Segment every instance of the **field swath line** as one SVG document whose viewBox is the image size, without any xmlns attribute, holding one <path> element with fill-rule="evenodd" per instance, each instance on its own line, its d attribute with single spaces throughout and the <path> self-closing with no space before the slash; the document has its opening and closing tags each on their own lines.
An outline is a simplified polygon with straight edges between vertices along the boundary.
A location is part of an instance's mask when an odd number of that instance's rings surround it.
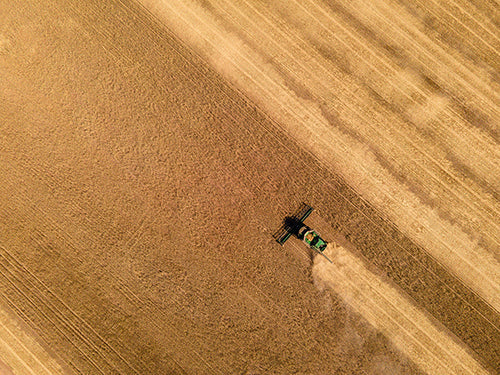
<svg viewBox="0 0 500 375">
<path fill-rule="evenodd" d="M 379 10 L 379 8 L 374 6 L 373 3 L 367 2 L 367 6 L 382 19 L 383 19 L 389 27 L 391 24 L 395 31 L 405 39 L 410 42 L 409 35 L 413 38 L 425 41 L 428 46 L 435 46 L 436 51 L 442 55 L 447 56 L 447 60 L 466 76 L 469 77 L 474 84 L 468 83 L 463 77 L 458 76 L 462 82 L 464 87 L 470 88 L 472 92 L 477 92 L 477 89 L 480 85 L 484 91 L 489 93 L 498 100 L 500 98 L 500 94 L 494 91 L 487 85 L 471 69 L 460 62 L 453 56 L 447 53 L 440 42 L 430 40 L 422 31 L 416 29 L 401 27 L 397 27 L 398 23 L 390 22 L 398 19 L 398 17 L 390 19 Z M 444 63 L 440 61 L 428 51 L 432 49 L 422 45 L 418 44 L 418 55 L 425 55 L 431 60 L 439 66 Z M 482 91 L 481 93 L 483 102 L 489 103 L 490 106 L 494 114 L 498 109 L 498 104 L 489 99 Z M 387 4 L 379 1 L 381 5 L 380 9 L 383 8 L 385 13 L 390 15 L 393 11 Z M 423 66 L 426 65 L 420 60 Z M 401 31 L 405 29 L 405 33 Z M 414 42 L 413 45 L 417 47 Z"/>
<path fill-rule="evenodd" d="M 477 193 L 468 187 L 469 186 L 458 179 L 455 175 L 436 160 L 427 152 L 415 144 L 410 138 L 405 136 L 405 134 L 397 129 L 393 128 L 393 130 L 403 138 L 405 138 L 410 145 L 428 159 L 454 181 L 476 198 L 474 201 L 463 197 L 453 190 L 430 170 L 417 161 L 416 164 L 434 180 L 441 185 L 444 189 L 449 190 L 450 194 L 454 196 L 465 205 L 471 209 L 476 211 L 476 207 L 473 206 L 473 202 L 478 201 L 484 202 L 483 209 L 489 207 Z M 496 220 L 488 210 L 485 214 L 483 211 L 477 211 L 478 216 L 484 216 L 485 220 L 489 221 L 492 225 L 496 225 Z M 386 142 L 393 144 L 389 138 L 379 130 L 381 128 L 377 126 L 372 128 L 382 137 L 385 138 Z M 332 79 L 337 80 L 339 85 L 343 84 L 337 78 L 330 74 L 324 66 L 320 64 L 318 64 L 320 68 L 324 70 Z M 355 111 L 356 115 L 361 117 L 366 127 L 371 123 L 370 119 L 361 116 L 359 112 Z M 319 97 L 312 93 L 311 94 L 316 98 L 317 102 L 326 101 L 326 97 Z M 314 69 L 308 69 L 303 65 L 304 70 L 308 71 L 312 78 L 314 75 Z M 316 79 L 317 83 L 323 86 L 326 91 L 328 87 L 324 85 L 320 79 Z M 225 9 L 228 9 L 225 7 L 220 7 L 220 11 L 229 15 Z M 285 68 L 288 71 L 290 75 L 295 75 L 291 69 Z M 498 244 L 500 244 L 496 238 L 492 237 L 491 239 Z M 264 19 L 266 17 L 256 10 L 257 13 Z M 396 144 L 396 146 L 404 153 L 403 148 Z M 343 103 L 346 108 L 350 108 L 347 103 L 343 102 Z M 282 48 L 285 54 L 289 53 L 286 49 Z M 278 48 L 283 47 L 275 42 Z M 232 5 L 226 2 L 226 6 L 232 6 Z M 301 49 L 305 52 L 297 43 L 297 47 Z M 289 57 L 293 60 L 293 55 Z M 291 38 L 286 37 L 292 42 Z M 245 17 L 241 11 L 240 14 Z M 297 59 L 295 62 L 300 63 Z M 252 37 L 249 33 L 248 37 Z M 298 35 L 296 39 L 300 39 Z M 248 6 L 253 8 L 250 4 Z M 269 21 L 268 24 L 272 25 Z M 497 225 L 497 229 L 500 229 Z"/>
<path fill-rule="evenodd" d="M 329 288 L 339 295 L 352 307 L 385 335 L 400 350 L 404 353 L 416 364 L 429 374 L 448 374 L 467 373 L 472 375 L 489 374 L 473 358 L 444 331 L 435 325 L 404 295 L 365 268 L 362 261 L 340 246 L 335 247 L 331 246 L 325 252 L 335 263 L 331 264 L 322 257 L 317 256 L 313 270 L 316 279 L 320 284 Z"/>
<path fill-rule="evenodd" d="M 475 6 L 473 2 L 467 2 L 467 6 L 476 10 L 476 16 L 471 14 L 461 6 L 456 1 L 450 0 L 448 4 L 444 3 L 443 4 L 450 6 L 450 4 L 454 4 L 456 8 L 460 10 L 461 13 L 465 14 L 479 26 L 497 40 L 500 40 L 498 33 L 493 32 L 484 26 L 486 24 L 490 25 L 492 28 L 496 29 L 496 28 L 491 21 L 492 20 L 485 17 L 481 17 L 481 15 Z M 498 13 L 498 6 L 496 10 Z"/>
<path fill-rule="evenodd" d="M 460 299 L 463 300 L 462 296 L 456 294 L 456 292 L 454 292 L 454 289 L 448 286 L 446 287 Z M 275 124 L 279 130 L 280 126 L 279 124 Z M 317 158 L 313 155 L 310 156 L 317 160 Z M 498 327 L 497 329 L 493 324 L 493 328 L 498 331 Z M 471 294 L 476 295 L 473 291 L 471 291 Z M 471 306 L 472 309 L 475 310 L 474 306 Z M 196 54 L 189 49 L 189 46 L 188 49 L 189 50 L 194 54 Z M 272 135 L 272 133 L 268 128 L 267 131 L 269 131 Z M 479 315 L 482 315 L 481 312 L 478 312 Z M 271 120 L 274 125 L 275 122 Z M 437 264 L 441 264 L 440 263 L 436 261 Z M 279 139 L 276 140 L 280 143 Z M 396 246 L 400 247 L 397 243 Z M 465 304 L 466 303 L 468 302 L 464 300 Z M 381 215 L 381 217 L 384 217 L 384 215 Z M 322 165 L 322 164 L 320 161 L 319 163 Z M 370 221 L 371 221 L 369 217 L 368 219 Z M 464 286 L 465 288 L 465 284 L 463 284 Z M 492 324 L 491 322 L 488 323 Z M 364 213 L 363 216 L 365 216 Z M 483 298 L 478 298 L 481 299 Z"/>
<path fill-rule="evenodd" d="M 277 99 L 268 87 L 277 88 L 281 93 L 285 89 L 281 84 L 274 81 L 263 72 L 244 56 L 241 55 L 239 51 L 233 51 L 240 55 L 242 59 L 246 60 L 257 72 L 259 72 L 268 84 L 265 88 L 257 79 L 245 71 L 241 71 L 245 76 L 257 86 L 262 93 L 267 93 L 273 100 Z M 458 254 L 458 258 L 467 265 L 469 269 L 475 269 L 477 275 L 480 275 L 484 281 L 486 283 L 496 290 L 500 290 L 499 286 L 497 285 L 488 277 L 476 267 L 472 266 L 469 261 Z M 206 23 L 195 14 L 191 13 L 193 12 L 186 8 L 184 14 L 187 12 L 197 19 L 198 25 L 206 25 Z M 452 253 L 456 253 L 455 249 L 448 246 L 439 236 L 435 235 L 436 239 Z M 195 32 L 200 34 L 201 38 L 205 40 L 212 45 L 215 50 L 217 50 L 217 46 L 203 35 L 196 28 Z M 292 107 L 288 106 L 290 112 L 300 123 L 301 117 Z M 167 5 L 179 18 L 184 20 L 185 23 L 189 24 L 181 13 L 172 9 L 171 6 Z M 491 303 L 495 302 L 496 297 L 488 296 L 483 296 L 483 298 L 488 299 L 487 303 Z M 321 123 L 321 119 L 314 113 L 309 112 L 311 118 L 315 119 Z M 367 173 L 366 167 L 363 163 L 359 163 L 359 168 Z M 380 189 L 389 197 L 392 195 L 385 189 Z M 348 145 L 344 143 L 342 149 L 348 149 Z M 427 230 L 431 233 L 433 232 L 430 227 L 426 226 Z M 328 144 L 325 144 L 326 149 L 332 146 Z M 286 134 L 288 132 L 280 126 L 280 127 Z M 325 130 L 325 133 L 331 132 L 331 130 Z M 297 107 L 302 106 L 298 102 Z"/>
<path fill-rule="evenodd" d="M 189 50 L 193 53 L 191 49 L 188 48 L 190 47 L 187 47 L 188 49 Z M 191 65 L 193 64 L 188 61 L 187 62 Z M 182 18 L 182 15 L 180 15 L 178 16 Z M 317 158 L 313 156 L 316 160 Z M 279 124 L 276 125 L 279 127 Z M 286 133 L 284 130 L 284 129 L 282 130 Z M 186 60 L 188 60 L 187 58 Z M 274 124 L 274 121 L 273 122 Z"/>
</svg>

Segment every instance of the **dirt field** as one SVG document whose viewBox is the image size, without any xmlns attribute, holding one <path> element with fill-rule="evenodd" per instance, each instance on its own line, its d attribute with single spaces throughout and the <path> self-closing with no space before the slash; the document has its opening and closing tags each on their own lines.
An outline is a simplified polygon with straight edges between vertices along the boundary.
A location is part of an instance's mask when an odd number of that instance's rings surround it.
<svg viewBox="0 0 500 375">
<path fill-rule="evenodd" d="M 12 1 L 1 5 L 0 20 L 0 266 L 0 370 L 8 374 L 78 373 L 87 374 L 343 374 L 495 373 L 500 369 L 499 166 L 498 132 L 499 114 L 498 11 L 495 2 L 435 1 L 231 1 L 87 1 Z M 334 264 L 315 259 L 294 239 L 282 249 L 271 237 L 285 215 L 294 211 L 302 200 L 316 207 L 311 223 L 321 227 L 325 236 L 344 243 L 336 251 L 329 249 Z"/>
</svg>

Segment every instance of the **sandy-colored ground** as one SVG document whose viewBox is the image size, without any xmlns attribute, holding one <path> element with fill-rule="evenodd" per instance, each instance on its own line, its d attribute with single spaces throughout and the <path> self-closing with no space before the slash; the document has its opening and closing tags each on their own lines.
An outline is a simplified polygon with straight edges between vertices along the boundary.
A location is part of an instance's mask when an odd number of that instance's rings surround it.
<svg viewBox="0 0 500 375">
<path fill-rule="evenodd" d="M 480 54 L 460 54 L 448 39 L 434 37 L 422 21 L 423 17 L 442 19 L 455 14 L 446 9 L 419 10 L 424 14 L 417 18 L 409 9 L 395 1 L 351 1 L 347 2 L 289 1 L 262 2 L 217 0 L 201 2 L 190 0 L 175 3 L 145 0 L 181 36 L 240 88 L 280 121 L 284 130 L 318 158 L 325 166 L 340 174 L 385 216 L 485 299 L 495 310 L 500 311 L 499 232 L 499 205 L 496 195 L 500 186 L 500 151 L 497 144 L 498 82 L 494 80 L 498 67 L 500 39 L 486 32 L 470 36 Z M 489 25 L 480 19 L 465 16 L 457 20 L 458 28 L 467 28 L 467 22 L 477 22 L 488 30 Z M 462 113 L 465 99 L 469 110 L 483 120 L 475 123 Z"/>
<path fill-rule="evenodd" d="M 0 370 L 20 373 L 44 364 L 49 373 L 120 374 L 210 373 L 287 374 L 415 374 L 439 369 L 473 374 L 500 369 L 498 218 L 498 13 L 490 2 L 402 2 L 383 0 L 366 2 L 212 1 L 84 1 L 5 2 L 0 13 L 0 230 L 0 302 L 19 322 L 16 333 L 0 330 Z M 342 248 L 350 266 L 339 271 L 319 259 L 311 270 L 310 254 L 295 241 L 281 249 L 271 237 L 285 215 L 294 211 L 302 200 L 316 207 L 315 220 L 327 236 L 340 236 L 350 243 Z M 367 291 L 362 299 L 338 286 L 342 280 Z M 414 354 L 419 350 L 432 355 L 437 367 Z M 16 341 L 24 347 L 6 354 Z"/>
<path fill-rule="evenodd" d="M 0 373 L 4 375 L 19 374 L 43 375 L 52 374 L 64 374 L 65 372 L 59 363 L 53 358 L 53 354 L 47 352 L 33 337 L 37 335 L 21 325 L 22 324 L 6 306 L 2 306 L 0 313 L 0 359 Z"/>
<path fill-rule="evenodd" d="M 485 370 L 467 353 L 467 349 L 454 338 L 445 328 L 426 316 L 425 311 L 417 306 L 401 289 L 394 285 L 385 277 L 372 270 L 351 242 L 334 230 L 315 213 L 307 222 L 321 233 L 324 238 L 329 242 L 325 254 L 331 262 L 320 256 L 316 257 L 313 268 L 313 277 L 316 285 L 321 288 L 331 289 L 365 318 L 373 326 L 381 332 L 403 353 L 428 374 L 486 374 Z M 302 244 L 298 240 L 291 243 L 300 248 Z"/>
</svg>

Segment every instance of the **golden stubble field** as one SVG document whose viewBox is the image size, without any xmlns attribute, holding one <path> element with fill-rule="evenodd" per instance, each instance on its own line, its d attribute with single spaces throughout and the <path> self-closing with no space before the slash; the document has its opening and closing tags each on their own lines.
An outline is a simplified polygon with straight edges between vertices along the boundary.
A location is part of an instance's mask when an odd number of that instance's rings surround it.
<svg viewBox="0 0 500 375">
<path fill-rule="evenodd" d="M 193 1 L 165 2 L 146 0 L 135 2 L 16 1 L 3 4 L 0 16 L 0 137 L 0 284 L 1 292 L 0 369 L 7 373 L 220 373 L 345 374 L 483 373 L 499 369 L 498 164 L 498 14 L 493 3 L 485 2 L 310 1 Z M 271 237 L 284 215 L 294 211 L 302 200 L 317 208 L 311 221 L 339 246 L 328 249 L 333 265 L 316 258 L 313 265 L 306 250 L 292 239 L 283 250 Z"/>
</svg>

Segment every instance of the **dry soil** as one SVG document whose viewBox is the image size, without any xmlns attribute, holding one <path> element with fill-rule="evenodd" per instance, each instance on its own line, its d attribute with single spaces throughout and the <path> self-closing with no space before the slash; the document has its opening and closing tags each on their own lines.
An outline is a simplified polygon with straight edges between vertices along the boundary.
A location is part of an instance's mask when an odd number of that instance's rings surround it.
<svg viewBox="0 0 500 375">
<path fill-rule="evenodd" d="M 369 272 L 382 280 L 381 288 L 410 304 L 432 329 L 438 329 L 471 364 L 463 373 L 475 368 L 494 373 L 500 368 L 498 232 L 498 11 L 493 1 L 464 2 L 334 1 L 297 2 L 291 1 L 118 1 L 14 1 L 1 4 L 0 21 L 0 292 L 0 323 L 0 369 L 8 374 L 78 373 L 89 374 L 332 374 L 419 374 L 427 370 L 380 325 L 368 318 L 383 303 L 362 310 L 326 282 L 321 289 L 313 281 L 311 256 L 295 239 L 282 249 L 271 237 L 283 218 L 304 201 L 312 205 L 329 236 L 341 236 L 351 244 L 345 251 L 363 261 L 342 277 L 354 279 Z"/>
</svg>

